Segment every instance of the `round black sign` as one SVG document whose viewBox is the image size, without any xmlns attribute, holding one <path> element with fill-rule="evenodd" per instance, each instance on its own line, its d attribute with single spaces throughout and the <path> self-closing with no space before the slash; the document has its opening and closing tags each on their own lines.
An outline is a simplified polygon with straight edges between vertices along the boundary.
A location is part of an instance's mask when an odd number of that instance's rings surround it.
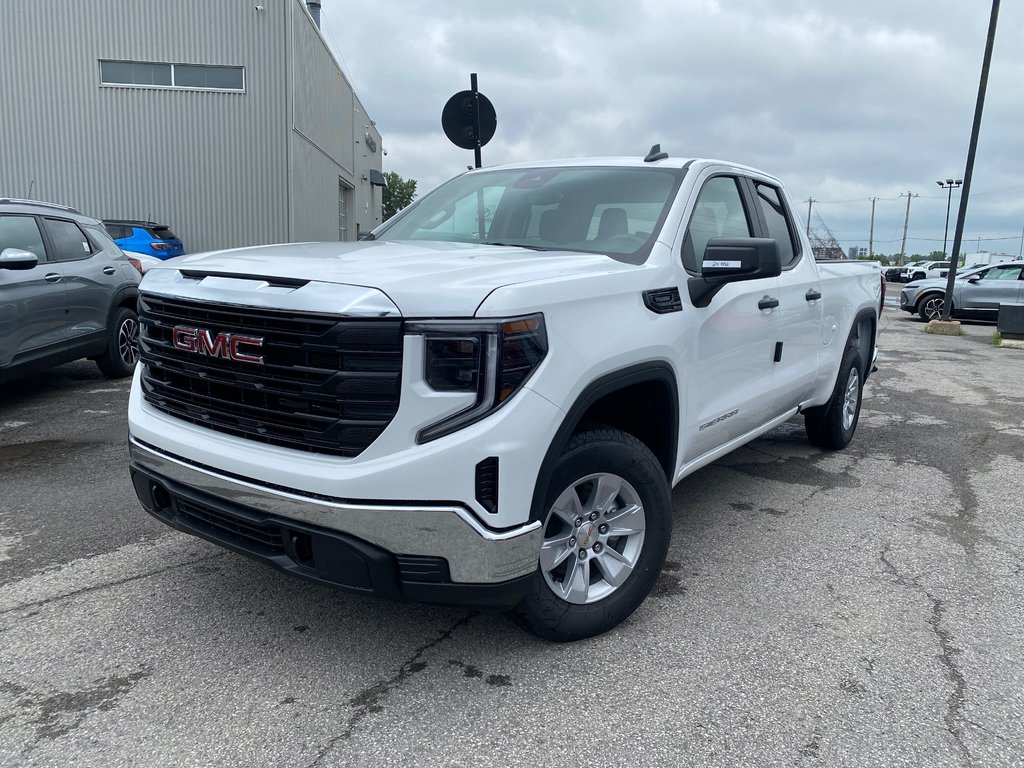
<svg viewBox="0 0 1024 768">
<path fill-rule="evenodd" d="M 496 128 L 496 115 L 493 105 L 487 97 L 480 93 L 475 94 L 470 90 L 464 90 L 457 93 L 451 97 L 443 108 L 441 120 L 444 132 L 452 143 L 463 149 L 475 149 L 477 145 L 477 138 L 475 134 L 475 104 L 479 103 L 480 146 L 486 145 L 494 135 Z"/>
</svg>

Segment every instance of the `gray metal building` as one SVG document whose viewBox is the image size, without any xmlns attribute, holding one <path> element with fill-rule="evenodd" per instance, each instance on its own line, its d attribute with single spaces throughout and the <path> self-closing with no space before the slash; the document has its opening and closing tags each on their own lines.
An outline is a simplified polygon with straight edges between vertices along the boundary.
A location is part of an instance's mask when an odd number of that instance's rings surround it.
<svg viewBox="0 0 1024 768">
<path fill-rule="evenodd" d="M 26 197 L 71 205 L 96 218 L 152 219 L 170 226 L 183 239 L 188 252 L 273 242 L 353 239 L 381 222 L 381 139 L 302 0 L 51 0 L 47 3 L 7 0 L 0 2 L 0 88 L 0 197 Z"/>
</svg>

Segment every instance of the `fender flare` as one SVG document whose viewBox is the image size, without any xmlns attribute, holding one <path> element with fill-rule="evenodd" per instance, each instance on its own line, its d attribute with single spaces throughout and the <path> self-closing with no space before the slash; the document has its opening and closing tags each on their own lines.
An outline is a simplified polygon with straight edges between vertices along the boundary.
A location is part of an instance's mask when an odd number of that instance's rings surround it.
<svg viewBox="0 0 1024 768">
<path fill-rule="evenodd" d="M 856 343 L 859 349 L 862 363 L 862 378 L 865 382 L 870 374 L 872 366 L 871 364 L 877 344 L 878 324 L 878 317 L 874 309 L 865 308 L 859 311 L 854 317 L 848 337 L 846 346 Z M 871 323 L 871 338 L 864 340 L 860 339 L 860 326 L 865 319 Z"/>
<path fill-rule="evenodd" d="M 113 296 L 108 313 L 108 326 L 118 308 L 128 300 L 133 304 L 134 311 L 138 314 L 138 306 L 139 292 L 137 286 L 131 285 L 120 287 L 116 290 Z"/>
<path fill-rule="evenodd" d="M 603 375 L 585 387 L 567 411 L 548 447 L 535 483 L 530 515 L 530 521 L 542 519 L 544 497 L 551 479 L 554 463 L 562 453 L 586 412 L 591 406 L 603 398 L 627 387 L 650 382 L 662 383 L 667 386 L 670 396 L 670 406 L 669 423 L 672 431 L 671 438 L 670 462 L 674 462 L 678 450 L 679 430 L 679 390 L 675 372 L 666 361 L 651 361 L 630 366 Z M 662 466 L 669 481 L 674 472 L 674 466 Z"/>
</svg>

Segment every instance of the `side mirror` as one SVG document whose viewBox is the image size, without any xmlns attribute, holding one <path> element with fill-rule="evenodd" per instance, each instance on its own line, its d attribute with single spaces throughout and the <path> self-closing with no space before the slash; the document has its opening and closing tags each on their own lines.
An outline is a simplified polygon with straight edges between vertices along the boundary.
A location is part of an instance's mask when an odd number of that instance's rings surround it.
<svg viewBox="0 0 1024 768">
<path fill-rule="evenodd" d="M 688 289 L 692 303 L 697 307 L 706 307 L 717 292 L 727 283 L 775 277 L 781 274 L 781 262 L 776 240 L 769 238 L 712 238 L 706 246 L 701 266 L 701 276 L 688 279 Z"/>
<path fill-rule="evenodd" d="M 6 248 L 0 254 L 0 269 L 25 270 L 35 268 L 38 264 L 38 257 L 33 253 L 29 251 L 13 248 Z"/>
<path fill-rule="evenodd" d="M 979 277 L 971 277 L 966 281 L 970 284 L 974 284 L 974 285 L 978 284 L 981 280 L 983 278 Z"/>
</svg>

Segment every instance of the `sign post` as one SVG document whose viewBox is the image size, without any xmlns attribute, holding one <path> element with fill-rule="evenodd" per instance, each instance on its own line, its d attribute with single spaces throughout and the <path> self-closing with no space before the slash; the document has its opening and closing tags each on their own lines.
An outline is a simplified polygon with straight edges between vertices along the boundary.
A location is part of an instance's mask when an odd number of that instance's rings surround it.
<svg viewBox="0 0 1024 768">
<path fill-rule="evenodd" d="M 460 148 L 473 150 L 476 169 L 482 167 L 481 148 L 492 139 L 496 129 L 496 113 L 490 100 L 478 90 L 477 73 L 471 73 L 471 89 L 458 92 L 449 99 L 443 109 L 441 119 L 443 130 L 451 142 Z"/>
</svg>

